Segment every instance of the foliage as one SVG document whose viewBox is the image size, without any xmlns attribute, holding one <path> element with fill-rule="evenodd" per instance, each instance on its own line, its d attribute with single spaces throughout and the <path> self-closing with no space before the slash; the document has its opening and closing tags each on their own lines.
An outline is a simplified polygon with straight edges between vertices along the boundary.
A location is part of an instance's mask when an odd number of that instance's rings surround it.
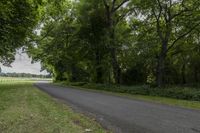
<svg viewBox="0 0 200 133">
<path fill-rule="evenodd" d="M 166 97 L 170 98 L 187 100 L 196 101 L 200 101 L 200 91 L 199 87 L 175 86 L 169 86 L 165 88 L 153 88 L 147 85 L 128 86 L 119 86 L 107 84 L 95 84 L 83 82 L 79 82 L 71 83 L 61 82 L 62 84 L 70 86 L 77 86 L 83 88 L 91 89 L 96 90 L 101 90 L 113 92 L 123 93 L 135 95 L 144 95 L 153 96 Z"/>
<path fill-rule="evenodd" d="M 18 0 L 1 0 L 0 5 L 0 63 L 9 66 L 12 61 L 14 60 L 15 51 L 18 47 L 19 48 L 25 44 L 26 39 L 28 35 L 32 33 L 33 29 L 36 25 L 39 19 L 39 12 L 41 7 L 42 1 L 40 0 L 34 0 L 36 1 L 28 0 L 22 0 L 24 1 Z"/>
<path fill-rule="evenodd" d="M 200 58 L 199 54 L 200 50 L 199 40 L 200 16 L 200 3 L 196 0 L 136 0 L 87 0 L 73 1 L 69 0 L 49 1 L 51 0 L 36 1 L 26 0 L 22 2 L 18 0 L 14 1 L 7 1 L 3 0 L 0 5 L 7 7 L 0 10 L 2 24 L 0 28 L 1 45 L 0 50 L 0 62 L 9 65 L 14 58 L 15 49 L 25 45 L 25 49 L 34 61 L 41 61 L 43 68 L 52 73 L 55 81 L 82 82 L 131 85 L 136 84 L 149 84 L 153 86 L 163 87 L 168 85 L 179 84 L 191 84 L 200 82 Z M 15 21 L 19 21 L 16 26 Z"/>
</svg>

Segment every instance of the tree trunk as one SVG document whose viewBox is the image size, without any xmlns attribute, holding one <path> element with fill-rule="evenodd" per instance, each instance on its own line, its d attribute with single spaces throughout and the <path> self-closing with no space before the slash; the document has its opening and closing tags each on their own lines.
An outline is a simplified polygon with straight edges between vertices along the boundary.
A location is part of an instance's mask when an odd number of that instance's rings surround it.
<svg viewBox="0 0 200 133">
<path fill-rule="evenodd" d="M 116 50 L 114 47 L 112 50 L 111 48 L 111 52 L 112 62 L 113 70 L 115 82 L 116 84 L 120 84 L 121 82 L 121 69 L 117 60 L 116 54 Z"/>
<path fill-rule="evenodd" d="M 194 69 L 194 75 L 195 83 L 198 83 L 199 79 L 198 81 L 198 68 L 196 66 Z"/>
<path fill-rule="evenodd" d="M 76 65 L 73 63 L 71 67 L 71 82 L 76 82 L 77 80 L 77 72 Z"/>
<path fill-rule="evenodd" d="M 101 57 L 100 52 L 98 49 L 95 54 L 96 54 L 96 83 L 103 83 L 103 75 L 101 63 Z"/>
<path fill-rule="evenodd" d="M 164 73 L 163 69 L 164 65 L 164 60 L 162 56 L 161 55 L 158 59 L 157 70 L 156 80 L 157 84 L 158 87 L 162 87 L 163 85 L 163 77 Z"/>
<path fill-rule="evenodd" d="M 157 86 L 159 87 L 163 87 L 165 83 L 164 81 L 165 73 L 165 61 L 167 53 L 167 44 L 168 44 L 167 42 L 163 42 L 162 44 L 162 48 L 160 54 L 158 58 L 157 69 L 157 73 L 156 78 Z"/>
<path fill-rule="evenodd" d="M 186 84 L 185 69 L 185 63 L 184 63 L 181 70 L 182 80 L 182 84 Z"/>
<path fill-rule="evenodd" d="M 112 16 L 113 14 L 108 11 L 107 14 L 108 27 L 110 39 L 109 43 L 110 47 L 110 51 L 112 63 L 114 78 L 116 84 L 120 84 L 121 82 L 121 69 L 118 62 L 116 52 L 115 37 L 114 22 L 113 23 Z"/>
</svg>

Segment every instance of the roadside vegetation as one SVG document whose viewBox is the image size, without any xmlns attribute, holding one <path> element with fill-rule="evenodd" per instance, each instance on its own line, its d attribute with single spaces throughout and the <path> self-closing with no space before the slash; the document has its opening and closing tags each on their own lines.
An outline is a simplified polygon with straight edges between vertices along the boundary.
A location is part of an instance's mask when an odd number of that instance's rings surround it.
<svg viewBox="0 0 200 133">
<path fill-rule="evenodd" d="M 41 133 L 84 133 L 89 131 L 96 133 L 102 133 L 107 132 L 103 128 L 92 119 L 88 118 L 81 114 L 76 113 L 70 108 L 60 102 L 55 100 L 51 97 L 39 90 L 33 86 L 33 82 L 28 82 L 23 80 L 22 79 L 20 83 L 19 80 L 11 81 L 9 83 L 8 79 L 6 82 L 1 82 L 0 85 L 0 133 L 13 133 L 11 132 L 19 133 L 36 133 L 34 132 Z"/>
<path fill-rule="evenodd" d="M 57 85 L 61 85 L 71 87 L 75 89 L 85 89 L 91 91 L 99 92 L 120 96 L 136 99 L 147 101 L 164 104 L 172 105 L 193 109 L 200 109 L 200 89 L 198 88 L 184 87 L 180 86 L 180 87 L 177 86 L 173 87 L 173 86 L 166 88 L 162 89 L 158 88 L 150 88 L 152 87 L 146 85 L 130 86 L 119 86 L 107 84 L 94 84 L 82 82 L 71 83 L 63 82 L 58 82 L 53 84 Z"/>
<path fill-rule="evenodd" d="M 44 68 L 51 72 L 55 81 L 78 82 L 84 82 L 100 84 L 131 85 L 139 85 L 147 84 L 157 88 L 150 90 L 150 92 L 160 96 L 162 91 L 166 96 L 174 94 L 167 94 L 170 89 L 162 90 L 157 90 L 168 86 L 185 85 L 194 85 L 200 83 L 200 37 L 199 39 L 200 31 L 200 1 L 194 0 L 104 0 L 82 0 L 78 1 L 62 0 L 59 2 L 49 2 L 44 11 L 45 15 L 38 27 L 42 34 L 35 34 L 34 39 L 41 40 L 28 46 L 28 53 L 32 56 L 34 61 L 41 61 Z M 185 88 L 173 87 L 169 93 L 175 91 L 174 97 L 178 97 L 176 92 L 185 91 Z M 193 88 L 190 92 L 196 92 Z M 144 90 L 141 87 L 141 94 Z M 131 91 L 129 93 L 135 93 Z"/>
<path fill-rule="evenodd" d="M 200 101 L 200 88 L 198 84 L 200 83 L 200 0 L 58 0 L 1 0 L 0 5 L 0 63 L 6 66 L 10 66 L 13 61 L 17 49 L 21 48 L 25 52 L 32 58 L 33 62 L 41 62 L 42 66 L 42 70 L 46 69 L 52 76 L 54 80 L 68 83 L 73 82 L 82 83 L 79 85 L 85 88 L 110 91 L 137 95 L 156 96 L 195 101 Z"/>
</svg>

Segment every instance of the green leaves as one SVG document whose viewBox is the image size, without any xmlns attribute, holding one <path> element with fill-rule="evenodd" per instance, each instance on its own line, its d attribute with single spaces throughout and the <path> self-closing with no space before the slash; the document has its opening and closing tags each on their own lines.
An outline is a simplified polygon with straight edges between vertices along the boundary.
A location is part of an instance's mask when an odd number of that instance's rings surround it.
<svg viewBox="0 0 200 133">
<path fill-rule="evenodd" d="M 167 83 L 181 83 L 182 72 L 180 72 L 181 68 L 185 65 L 185 72 L 188 78 L 198 81 L 200 78 L 198 73 L 196 77 L 192 77 L 190 73 L 193 71 L 200 73 L 196 68 L 199 64 L 198 59 L 200 59 L 198 52 L 194 50 L 194 53 L 186 52 L 194 49 L 199 43 L 199 35 L 200 17 L 199 2 L 195 0 L 181 0 L 177 1 L 171 0 L 114 0 L 100 1 L 88 0 L 72 1 L 68 0 L 50 1 L 43 1 L 43 8 L 39 8 L 41 17 L 37 29 L 41 33 L 33 35 L 28 40 L 33 37 L 32 46 L 29 46 L 29 52 L 35 61 L 42 61 L 43 67 L 54 73 L 54 77 L 58 80 L 78 81 L 102 83 L 114 83 L 114 80 L 121 78 L 124 84 L 143 83 L 147 82 L 154 84 L 158 75 L 158 66 L 162 66 L 161 69 L 164 74 L 163 80 Z M 17 30 L 26 33 L 21 26 L 14 28 L 7 24 L 7 29 Z M 23 38 L 23 33 L 20 38 Z M 164 64 L 159 64 L 160 61 Z M 9 10 L 4 12 L 10 12 Z"/>
<path fill-rule="evenodd" d="M 18 0 L 13 1 L 9 0 L 2 0 L 0 3 L 0 56 L 1 60 L 0 62 L 6 64 L 4 63 L 9 64 L 13 61 L 15 52 L 15 49 L 19 48 L 24 45 L 24 41 L 29 34 L 31 33 L 38 20 L 37 18 L 38 16 L 38 3 L 28 0 L 22 0 L 24 1 Z"/>
</svg>

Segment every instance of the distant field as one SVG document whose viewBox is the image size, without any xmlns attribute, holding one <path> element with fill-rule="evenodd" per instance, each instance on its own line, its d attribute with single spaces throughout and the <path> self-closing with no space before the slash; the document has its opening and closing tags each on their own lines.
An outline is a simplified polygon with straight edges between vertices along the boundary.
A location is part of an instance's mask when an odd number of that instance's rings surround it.
<svg viewBox="0 0 200 133">
<path fill-rule="evenodd" d="M 0 77 L 0 82 L 21 82 L 28 81 L 32 82 L 37 81 L 52 81 L 52 79 L 42 78 L 28 78 L 14 77 Z"/>
<path fill-rule="evenodd" d="M 30 79 L 22 78 L 1 78 L 0 87 L 0 132 L 3 133 L 82 133 L 87 132 L 98 133 L 102 133 L 106 132 L 101 126 L 92 119 L 80 114 L 73 112 L 70 108 L 63 104 L 54 100 L 47 94 L 34 87 Z"/>
</svg>

